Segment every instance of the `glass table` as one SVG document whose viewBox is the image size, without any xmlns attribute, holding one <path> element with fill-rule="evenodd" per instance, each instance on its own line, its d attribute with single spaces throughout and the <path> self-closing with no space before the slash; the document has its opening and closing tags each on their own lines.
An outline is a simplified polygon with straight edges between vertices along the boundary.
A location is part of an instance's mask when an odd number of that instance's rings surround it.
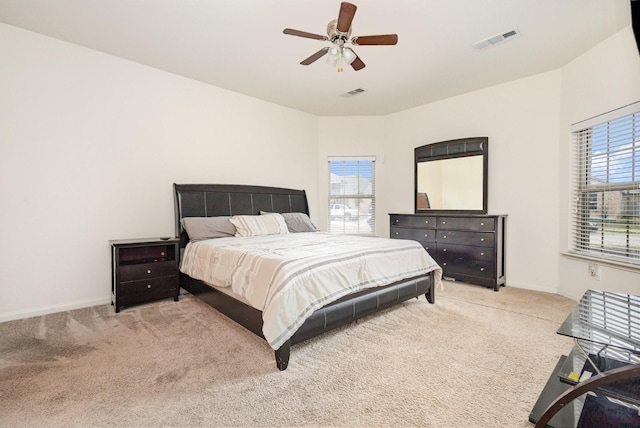
<svg viewBox="0 0 640 428">
<path fill-rule="evenodd" d="M 640 296 L 599 291 L 588 290 L 583 296 L 556 332 L 574 339 L 575 344 L 569 355 L 561 357 L 531 413 L 528 420 L 542 427 L 547 426 L 556 428 L 601 426 L 640 427 Z"/>
</svg>

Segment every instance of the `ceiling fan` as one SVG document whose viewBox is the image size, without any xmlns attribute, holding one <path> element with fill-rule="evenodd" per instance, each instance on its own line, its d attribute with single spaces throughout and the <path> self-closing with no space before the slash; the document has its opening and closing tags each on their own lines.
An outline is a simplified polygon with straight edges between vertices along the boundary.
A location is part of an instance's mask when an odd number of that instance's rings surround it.
<svg viewBox="0 0 640 428">
<path fill-rule="evenodd" d="M 330 21 L 327 26 L 327 36 L 305 32 L 289 28 L 284 29 L 284 34 L 324 41 L 330 41 L 334 46 L 323 48 L 302 61 L 300 65 L 309 65 L 328 54 L 328 63 L 338 66 L 338 73 L 343 71 L 342 65 L 345 63 L 349 64 L 357 72 L 365 67 L 364 63 L 350 47 L 345 47 L 345 44 L 350 43 L 355 46 L 368 45 L 393 45 L 397 44 L 398 38 L 397 34 L 361 36 L 355 36 L 350 39 L 352 30 L 351 26 L 357 7 L 356 5 L 346 2 L 342 2 L 340 8 L 338 18 Z"/>
</svg>

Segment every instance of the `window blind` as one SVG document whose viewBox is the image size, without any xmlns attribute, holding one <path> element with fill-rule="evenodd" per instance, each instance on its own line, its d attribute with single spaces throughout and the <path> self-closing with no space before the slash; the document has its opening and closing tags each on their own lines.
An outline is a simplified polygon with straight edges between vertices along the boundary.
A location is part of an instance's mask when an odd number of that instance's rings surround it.
<svg viewBox="0 0 640 428">
<path fill-rule="evenodd" d="M 589 126 L 574 130 L 573 134 L 574 146 L 574 155 L 572 173 L 573 214 L 572 229 L 572 252 L 589 257 L 640 265 L 640 103 L 635 103 L 633 113 L 616 117 L 611 113 L 607 114 L 606 121 L 598 122 L 597 118 L 589 120 Z M 624 110 L 625 114 L 630 110 L 628 105 Z"/>
<path fill-rule="evenodd" d="M 345 158 L 331 157 L 328 159 L 329 169 L 328 226 L 328 233 L 346 234 L 375 235 L 375 157 L 351 157 Z"/>
<path fill-rule="evenodd" d="M 607 293 L 591 289 L 583 298 L 578 306 L 579 310 L 578 315 L 580 322 L 590 326 L 591 341 L 602 344 L 607 343 L 612 346 L 605 349 L 600 345 L 594 346 L 600 355 L 614 358 L 619 361 L 623 361 L 631 363 L 640 363 L 640 355 L 635 355 L 627 350 L 636 348 L 640 337 L 640 325 L 629 321 L 637 317 L 640 310 L 640 298 L 636 296 L 616 293 Z"/>
</svg>

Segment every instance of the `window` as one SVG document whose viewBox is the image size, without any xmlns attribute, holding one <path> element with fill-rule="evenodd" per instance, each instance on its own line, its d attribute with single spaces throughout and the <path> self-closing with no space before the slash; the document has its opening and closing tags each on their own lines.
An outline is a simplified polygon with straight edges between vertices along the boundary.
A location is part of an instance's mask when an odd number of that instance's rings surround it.
<svg viewBox="0 0 640 428">
<path fill-rule="evenodd" d="M 575 146 L 573 176 L 573 196 L 572 253 L 600 259 L 640 265 L 640 102 L 572 126 Z"/>
<path fill-rule="evenodd" d="M 339 158 L 329 157 L 329 166 L 328 229 L 329 233 L 371 235 L 375 234 L 375 157 Z"/>
</svg>

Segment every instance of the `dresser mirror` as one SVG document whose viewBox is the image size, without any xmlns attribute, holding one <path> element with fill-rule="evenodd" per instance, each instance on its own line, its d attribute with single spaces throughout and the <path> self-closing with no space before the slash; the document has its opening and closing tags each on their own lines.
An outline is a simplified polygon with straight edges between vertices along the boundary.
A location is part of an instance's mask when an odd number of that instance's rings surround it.
<svg viewBox="0 0 640 428">
<path fill-rule="evenodd" d="M 475 137 L 444 141 L 415 148 L 415 212 L 472 213 L 487 214 L 488 164 L 488 137 Z"/>
</svg>

